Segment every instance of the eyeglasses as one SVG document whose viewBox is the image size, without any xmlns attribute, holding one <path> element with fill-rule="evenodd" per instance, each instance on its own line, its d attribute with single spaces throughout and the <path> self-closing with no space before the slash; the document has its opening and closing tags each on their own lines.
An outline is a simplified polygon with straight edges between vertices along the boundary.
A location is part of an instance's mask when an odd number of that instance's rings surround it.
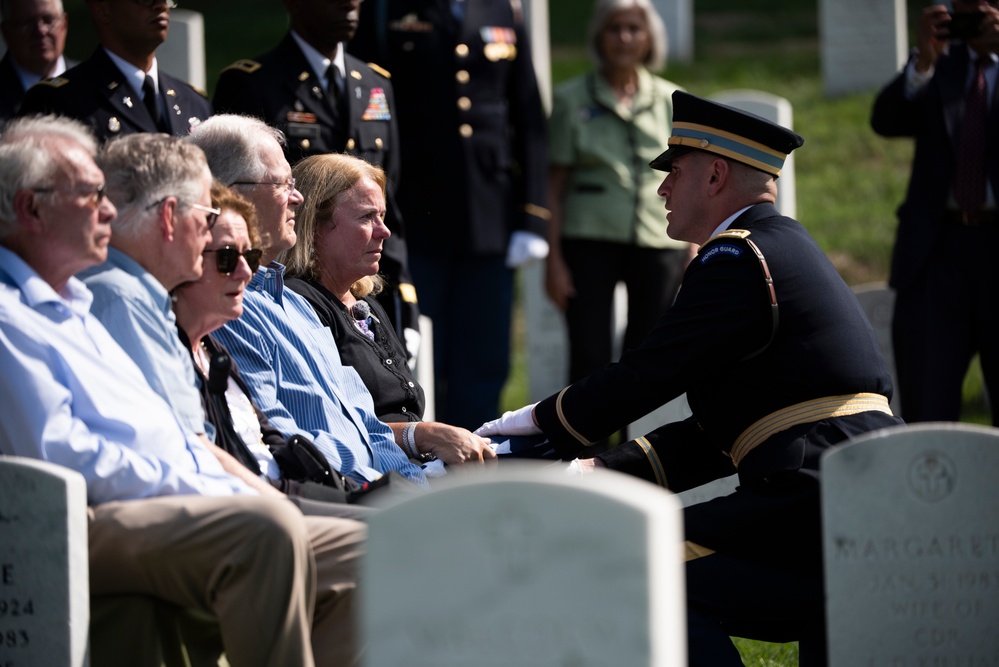
<svg viewBox="0 0 999 667">
<path fill-rule="evenodd" d="M 211 230 L 214 226 L 221 212 L 221 209 L 208 207 L 192 202 L 183 202 L 188 206 L 197 210 L 200 210 L 206 213 L 206 221 L 208 229 Z M 162 205 L 163 203 L 170 195 L 154 202 L 145 209 L 148 210 Z"/>
<path fill-rule="evenodd" d="M 195 203 L 187 203 L 187 205 L 194 209 L 202 211 L 206 213 L 206 220 L 209 231 L 213 228 L 221 212 L 221 209 L 208 207 Z"/>
<path fill-rule="evenodd" d="M 149 9 L 164 1 L 164 0 L 133 0 L 134 3 L 144 8 Z M 173 9 L 178 6 L 176 0 L 165 0 L 165 4 L 167 9 Z"/>
<path fill-rule="evenodd" d="M 296 180 L 293 176 L 283 182 L 234 182 L 230 185 L 269 185 L 277 187 L 285 187 L 290 195 L 295 189 Z"/>
<path fill-rule="evenodd" d="M 27 19 L 13 23 L 13 29 L 24 34 L 28 34 L 37 29 L 41 31 L 51 32 L 63 22 L 65 18 L 65 13 L 58 15 L 45 15 Z"/>
<path fill-rule="evenodd" d="M 216 261 L 218 272 L 230 275 L 238 266 L 239 257 L 242 256 L 246 261 L 252 273 L 255 273 L 259 267 L 263 251 L 258 248 L 253 248 L 241 251 L 234 247 L 229 245 L 216 249 L 207 249 L 202 252 L 207 253 L 216 253 Z"/>
<path fill-rule="evenodd" d="M 45 194 L 60 192 L 70 193 L 86 197 L 89 205 L 95 208 L 99 206 L 106 196 L 105 189 L 105 183 L 100 185 L 74 189 L 74 188 L 63 189 L 57 188 L 34 188 L 33 192 Z"/>
</svg>

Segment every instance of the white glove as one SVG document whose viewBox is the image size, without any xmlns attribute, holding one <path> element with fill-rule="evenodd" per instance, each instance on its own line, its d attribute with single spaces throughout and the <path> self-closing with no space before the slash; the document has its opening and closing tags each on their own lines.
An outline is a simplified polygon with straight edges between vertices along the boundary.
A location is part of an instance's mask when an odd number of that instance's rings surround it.
<svg viewBox="0 0 999 667">
<path fill-rule="evenodd" d="M 510 268 L 518 268 L 529 261 L 547 258 L 549 251 L 549 245 L 546 239 L 534 233 L 525 231 L 514 231 L 511 236 L 507 252 L 506 265 Z"/>
<path fill-rule="evenodd" d="M 520 408 L 515 411 L 505 412 L 500 418 L 485 423 L 474 431 L 475 435 L 486 437 L 492 435 L 534 435 L 543 433 L 533 421 L 533 410 L 537 403 Z"/>
<path fill-rule="evenodd" d="M 405 328 L 403 330 L 405 346 L 410 358 L 409 363 L 410 370 L 415 370 L 422 337 L 419 329 Z"/>
</svg>

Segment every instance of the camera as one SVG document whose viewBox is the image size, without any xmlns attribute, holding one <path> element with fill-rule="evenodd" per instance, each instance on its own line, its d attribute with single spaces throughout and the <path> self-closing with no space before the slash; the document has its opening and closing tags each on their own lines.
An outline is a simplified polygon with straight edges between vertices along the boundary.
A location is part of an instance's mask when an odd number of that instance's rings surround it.
<svg viewBox="0 0 999 667">
<path fill-rule="evenodd" d="M 985 16 L 984 12 L 969 12 L 959 13 L 949 12 L 950 22 L 941 25 L 948 33 L 943 37 L 947 39 L 958 39 L 965 40 L 976 37 L 981 33 L 980 25 Z"/>
</svg>

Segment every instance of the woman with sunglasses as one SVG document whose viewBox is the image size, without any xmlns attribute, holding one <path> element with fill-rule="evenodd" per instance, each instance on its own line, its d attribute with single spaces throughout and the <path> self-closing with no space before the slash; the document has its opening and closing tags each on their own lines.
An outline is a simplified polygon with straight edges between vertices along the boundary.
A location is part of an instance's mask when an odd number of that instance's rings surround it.
<svg viewBox="0 0 999 667">
<path fill-rule="evenodd" d="M 269 423 L 265 415 L 254 405 L 234 363 L 223 346 L 210 333 L 241 314 L 243 292 L 260 264 L 262 254 L 254 207 L 233 191 L 216 182 L 211 191 L 212 205 L 221 211 L 212 230 L 212 241 L 204 251 L 204 272 L 199 280 L 181 285 L 173 293 L 174 307 L 181 339 L 190 351 L 201 380 L 200 386 L 206 417 L 216 427 L 216 443 L 257 475 L 265 477 L 274 486 L 288 495 L 335 502 L 350 502 L 356 486 L 331 469 L 325 459 L 307 439 L 297 436 L 289 440 Z"/>
<path fill-rule="evenodd" d="M 383 170 L 362 160 L 342 154 L 325 154 L 302 159 L 293 169 L 296 185 L 306 198 L 296 214 L 296 244 L 277 259 L 286 266 L 286 285 L 311 303 L 321 321 L 330 328 L 344 366 L 354 367 L 374 399 L 376 414 L 392 428 L 397 445 L 412 459 L 419 460 L 435 457 L 450 465 L 496 458 L 487 441 L 462 428 L 441 423 L 421 421 L 425 407 L 424 392 L 408 368 L 405 348 L 395 333 L 388 316 L 374 297 L 385 284 L 378 274 L 383 242 L 391 235 L 384 223 L 386 178 Z"/>
</svg>

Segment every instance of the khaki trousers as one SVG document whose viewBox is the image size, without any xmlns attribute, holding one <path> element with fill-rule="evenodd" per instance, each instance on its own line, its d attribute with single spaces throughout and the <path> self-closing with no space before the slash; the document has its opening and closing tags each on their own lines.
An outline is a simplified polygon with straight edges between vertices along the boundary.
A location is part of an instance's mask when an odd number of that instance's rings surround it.
<svg viewBox="0 0 999 667">
<path fill-rule="evenodd" d="M 252 496 L 209 497 L 178 496 L 109 503 L 89 508 L 90 586 L 92 596 L 130 594 L 150 595 L 185 608 L 199 609 L 218 617 L 227 659 L 232 667 L 346 666 L 358 663 L 359 649 L 355 611 L 355 591 L 365 532 L 363 524 L 343 518 L 304 516 L 290 501 Z"/>
</svg>

